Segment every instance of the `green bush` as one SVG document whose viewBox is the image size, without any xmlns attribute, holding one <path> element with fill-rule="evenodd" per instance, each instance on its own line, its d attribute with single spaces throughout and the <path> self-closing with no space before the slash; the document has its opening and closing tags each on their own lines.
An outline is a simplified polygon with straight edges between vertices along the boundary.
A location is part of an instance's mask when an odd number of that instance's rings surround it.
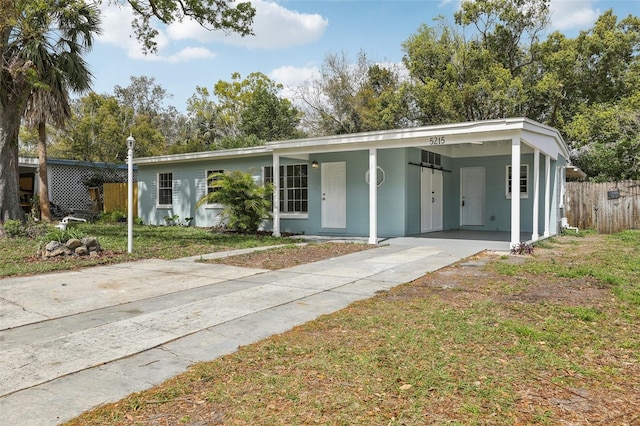
<svg viewBox="0 0 640 426">
<path fill-rule="evenodd" d="M 51 241 L 57 241 L 61 243 L 66 243 L 70 239 L 75 238 L 80 239 L 85 236 L 81 230 L 72 228 L 68 228 L 63 230 L 57 228 L 49 232 L 43 237 L 43 241 L 45 244 Z"/>
<path fill-rule="evenodd" d="M 273 191 L 273 185 L 269 184 L 261 186 L 255 182 L 250 174 L 239 171 L 233 171 L 226 173 L 209 176 L 210 184 L 215 190 L 202 197 L 196 205 L 198 207 L 206 203 L 218 203 L 223 205 L 223 209 L 220 213 L 228 228 L 232 230 L 244 233 L 256 233 L 262 222 L 271 217 L 271 202 L 269 198 Z"/>
<path fill-rule="evenodd" d="M 9 237 L 15 238 L 24 237 L 26 233 L 25 225 L 19 220 L 8 219 L 4 222 L 3 226 L 6 233 Z"/>
<path fill-rule="evenodd" d="M 103 213 L 100 218 L 99 222 L 104 223 L 117 223 L 121 222 L 125 217 L 126 219 L 126 214 L 123 212 L 119 210 L 113 210 L 115 211 L 107 212 Z"/>
</svg>

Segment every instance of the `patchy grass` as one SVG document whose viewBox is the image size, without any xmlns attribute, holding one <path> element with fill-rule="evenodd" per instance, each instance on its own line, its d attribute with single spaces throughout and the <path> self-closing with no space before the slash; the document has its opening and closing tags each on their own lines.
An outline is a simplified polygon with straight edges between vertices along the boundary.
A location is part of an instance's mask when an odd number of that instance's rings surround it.
<svg viewBox="0 0 640 426">
<path fill-rule="evenodd" d="M 133 233 L 133 253 L 127 253 L 127 224 L 82 224 L 72 228 L 74 233 L 97 237 L 104 252 L 98 258 L 73 258 L 44 260 L 35 255 L 43 239 L 7 238 L 0 240 L 0 276 L 24 275 L 90 266 L 151 258 L 171 259 L 232 249 L 291 243 L 291 239 L 278 238 L 269 236 L 242 235 L 229 233 L 217 233 L 204 228 L 184 227 L 134 226 Z"/>
<path fill-rule="evenodd" d="M 326 424 L 418 425 L 429 424 L 640 424 L 640 274 L 640 231 L 630 231 L 612 236 L 560 236 L 525 259 L 486 254 L 473 259 L 486 266 L 454 265 L 351 306 L 213 361 L 195 365 L 189 371 L 147 391 L 134 394 L 116 403 L 105 405 L 66 424 L 73 425 L 231 424 L 236 425 Z"/>
</svg>

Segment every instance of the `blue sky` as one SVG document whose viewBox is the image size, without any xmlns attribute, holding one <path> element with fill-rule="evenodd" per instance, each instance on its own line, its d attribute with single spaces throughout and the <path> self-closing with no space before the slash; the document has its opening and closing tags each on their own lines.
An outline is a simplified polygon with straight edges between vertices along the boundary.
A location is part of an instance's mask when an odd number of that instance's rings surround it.
<svg viewBox="0 0 640 426">
<path fill-rule="evenodd" d="M 431 25 L 434 17 L 441 15 L 452 22 L 454 13 L 459 7 L 459 0 L 253 0 L 257 12 L 254 24 L 255 36 L 244 37 L 203 30 L 197 24 L 186 22 L 160 27 L 159 50 L 156 55 L 142 55 L 139 44 L 131 32 L 131 12 L 125 7 L 103 5 L 103 32 L 87 59 L 94 77 L 93 91 L 112 94 L 115 84 L 125 87 L 130 84 L 130 76 L 145 76 L 153 78 L 173 97 L 167 102 L 181 111 L 185 111 L 187 99 L 195 93 L 196 85 L 211 88 L 219 80 L 230 81 L 232 72 L 239 72 L 243 77 L 258 70 L 288 88 L 294 88 L 313 75 L 321 65 L 326 54 L 344 52 L 354 61 L 359 50 L 365 51 L 368 57 L 376 62 L 399 63 L 402 57 L 402 44 L 424 23 Z M 574 37 L 580 30 L 590 28 L 599 15 L 611 7 L 620 19 L 630 13 L 640 17 L 640 0 L 551 0 L 552 30 L 559 30 Z"/>
</svg>

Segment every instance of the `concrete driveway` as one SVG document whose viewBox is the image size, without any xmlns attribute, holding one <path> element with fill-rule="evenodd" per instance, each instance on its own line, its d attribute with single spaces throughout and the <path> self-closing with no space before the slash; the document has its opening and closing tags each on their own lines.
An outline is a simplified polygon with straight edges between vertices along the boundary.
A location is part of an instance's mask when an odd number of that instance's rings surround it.
<svg viewBox="0 0 640 426">
<path fill-rule="evenodd" d="M 186 370 L 193 363 L 210 360 L 235 351 L 240 346 L 252 343 L 347 306 L 351 303 L 412 280 L 486 249 L 503 250 L 505 244 L 488 241 L 400 238 L 389 240 L 374 249 L 278 271 L 270 271 L 195 262 L 199 258 L 225 256 L 233 253 L 221 253 L 169 261 L 156 259 L 49 274 L 0 280 L 0 411 L 4 425 L 57 425 L 101 404 L 118 400 L 133 392 L 144 390 Z"/>
</svg>

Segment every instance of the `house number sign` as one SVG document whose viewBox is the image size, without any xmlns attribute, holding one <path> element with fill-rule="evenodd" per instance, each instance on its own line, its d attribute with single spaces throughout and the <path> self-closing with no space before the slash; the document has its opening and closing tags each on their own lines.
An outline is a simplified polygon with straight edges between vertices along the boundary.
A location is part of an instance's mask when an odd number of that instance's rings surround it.
<svg viewBox="0 0 640 426">
<path fill-rule="evenodd" d="M 429 144 L 432 145 L 442 145 L 446 143 L 445 136 L 438 136 L 436 137 L 429 137 Z"/>
</svg>

